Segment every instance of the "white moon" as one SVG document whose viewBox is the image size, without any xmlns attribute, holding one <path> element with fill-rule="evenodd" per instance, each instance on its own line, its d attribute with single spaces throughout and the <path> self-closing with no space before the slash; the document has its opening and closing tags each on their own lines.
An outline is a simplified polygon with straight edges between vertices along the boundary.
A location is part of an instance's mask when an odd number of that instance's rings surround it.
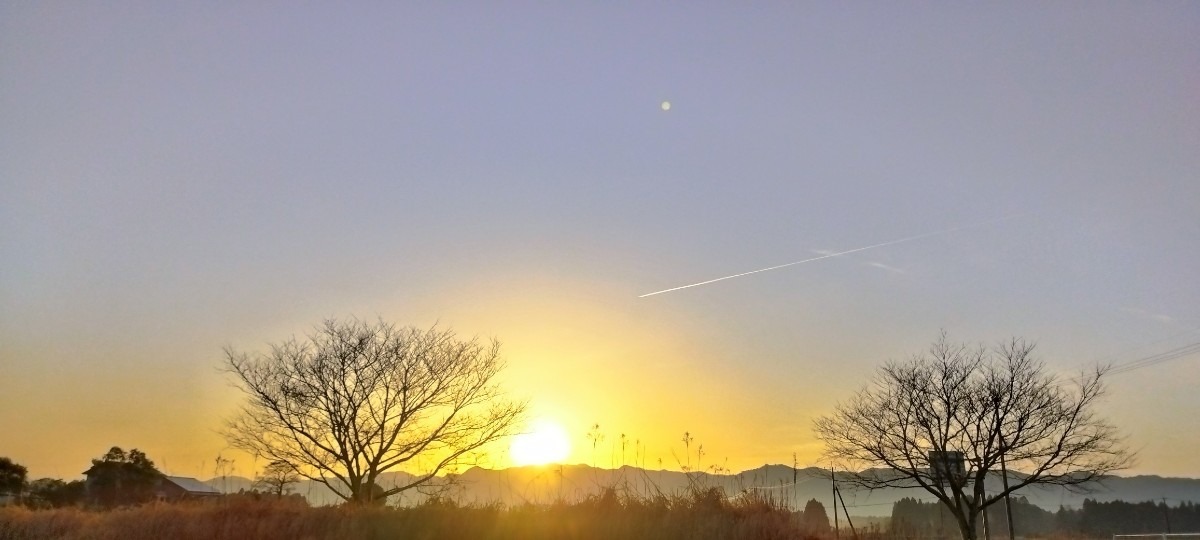
<svg viewBox="0 0 1200 540">
<path fill-rule="evenodd" d="M 661 109 L 664 111 L 669 111 L 671 107 L 671 103 L 668 101 L 663 101 L 661 104 Z"/>
</svg>

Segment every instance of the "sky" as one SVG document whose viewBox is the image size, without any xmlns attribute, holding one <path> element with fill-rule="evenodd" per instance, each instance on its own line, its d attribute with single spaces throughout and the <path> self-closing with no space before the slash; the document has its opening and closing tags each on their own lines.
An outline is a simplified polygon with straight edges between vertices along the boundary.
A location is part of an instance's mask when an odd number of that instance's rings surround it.
<svg viewBox="0 0 1200 540">
<path fill-rule="evenodd" d="M 112 445 L 140 448 L 167 473 L 212 477 L 220 454 L 248 477 L 261 465 L 229 449 L 217 431 L 242 399 L 220 369 L 224 346 L 250 351 L 308 332 L 325 318 L 364 317 L 500 340 L 507 363 L 502 382 L 536 417 L 563 425 L 572 438 L 571 462 L 620 465 L 612 449 L 622 434 L 641 448 L 648 466 L 674 468 L 684 460 L 684 431 L 705 447 L 703 461 L 738 471 L 770 463 L 818 465 L 822 449 L 811 423 L 865 384 L 880 363 L 922 352 L 944 329 L 952 340 L 988 344 L 1015 336 L 1034 340 L 1049 370 L 1067 375 L 1096 362 L 1126 363 L 1200 340 L 1200 4 L 1191 2 L 859 3 L 482 3 L 7 2 L 0 4 L 0 429 L 0 452 L 29 467 L 31 476 L 75 477 Z M 1100 411 L 1125 433 L 1140 459 L 1128 473 L 1200 477 L 1193 450 L 1200 445 L 1200 355 L 1114 376 Z M 918 239 L 643 298 L 646 293 L 937 231 Z M 597 423 L 606 439 L 594 449 L 585 434 Z"/>
</svg>

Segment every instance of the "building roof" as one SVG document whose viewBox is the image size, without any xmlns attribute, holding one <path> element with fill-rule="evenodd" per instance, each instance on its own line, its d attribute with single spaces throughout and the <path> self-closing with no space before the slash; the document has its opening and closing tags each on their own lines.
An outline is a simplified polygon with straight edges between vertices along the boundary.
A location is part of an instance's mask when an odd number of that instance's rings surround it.
<svg viewBox="0 0 1200 540">
<path fill-rule="evenodd" d="M 215 488 L 194 478 L 174 476 L 164 476 L 164 479 L 176 485 L 191 494 L 219 495 L 221 492 Z"/>
</svg>

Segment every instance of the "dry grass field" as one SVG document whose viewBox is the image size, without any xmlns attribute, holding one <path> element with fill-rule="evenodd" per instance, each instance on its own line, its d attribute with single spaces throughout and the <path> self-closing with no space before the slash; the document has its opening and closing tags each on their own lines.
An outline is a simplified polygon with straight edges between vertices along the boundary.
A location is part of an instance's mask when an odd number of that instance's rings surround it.
<svg viewBox="0 0 1200 540">
<path fill-rule="evenodd" d="M 729 499 L 717 488 L 683 495 L 648 498 L 622 497 L 613 492 L 574 503 L 503 508 L 496 506 L 462 506 L 449 502 L 435 502 L 411 508 L 311 507 L 294 501 L 235 498 L 196 504 L 156 504 L 106 511 L 95 511 L 76 508 L 33 510 L 20 507 L 0 508 L 0 540 L 51 538 L 112 540 L 259 539 L 269 540 L 382 539 L 532 539 L 678 539 L 701 540 L 798 539 L 810 537 L 792 513 L 766 498 L 749 497 Z"/>
</svg>

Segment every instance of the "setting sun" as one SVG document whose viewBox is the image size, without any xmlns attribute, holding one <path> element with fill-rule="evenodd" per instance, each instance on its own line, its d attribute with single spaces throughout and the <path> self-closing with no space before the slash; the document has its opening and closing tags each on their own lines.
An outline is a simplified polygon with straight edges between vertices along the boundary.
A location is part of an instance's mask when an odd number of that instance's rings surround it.
<svg viewBox="0 0 1200 540">
<path fill-rule="evenodd" d="M 510 449 L 510 453 L 513 464 L 518 466 L 531 465 L 540 465 L 562 461 L 569 455 L 570 449 L 569 437 L 565 429 L 559 424 L 546 420 L 538 420 L 531 423 L 526 431 L 514 437 Z"/>
</svg>

